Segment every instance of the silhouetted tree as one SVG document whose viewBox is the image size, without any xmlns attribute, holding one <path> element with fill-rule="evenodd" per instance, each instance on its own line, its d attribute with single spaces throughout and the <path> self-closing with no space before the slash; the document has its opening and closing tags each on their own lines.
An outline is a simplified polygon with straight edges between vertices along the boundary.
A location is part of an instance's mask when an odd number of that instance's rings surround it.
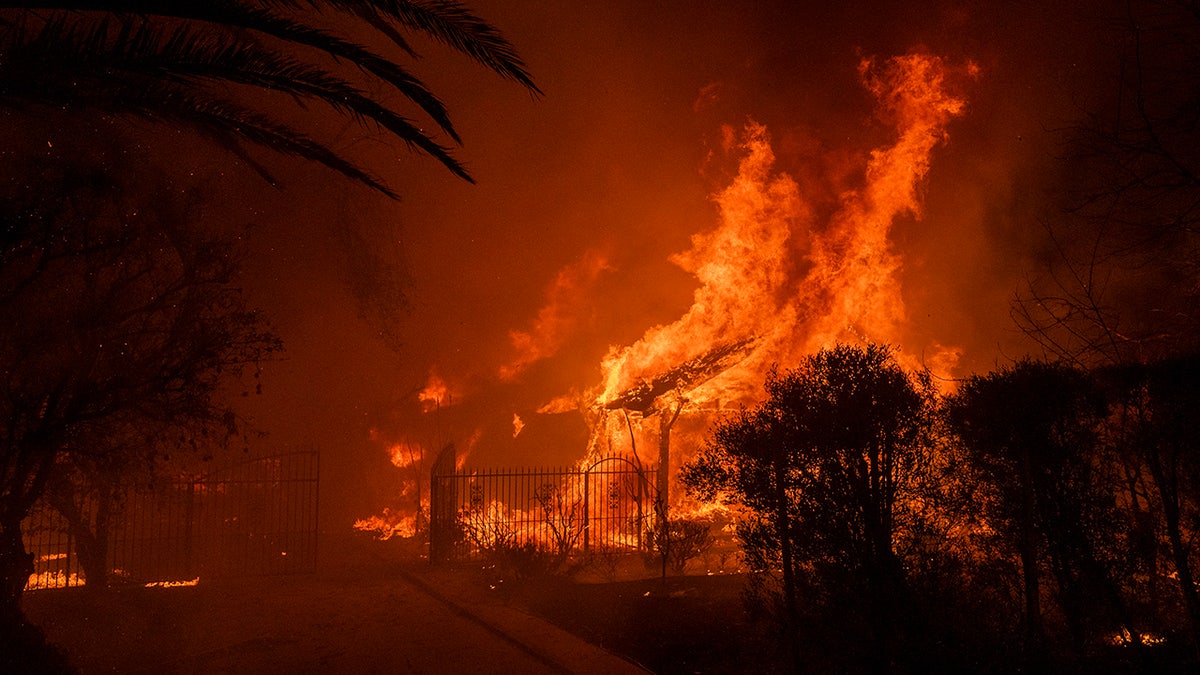
<svg viewBox="0 0 1200 675">
<path fill-rule="evenodd" d="M 899 367 L 887 346 L 856 347 L 840 345 L 805 358 L 796 369 L 769 372 L 765 385 L 767 400 L 718 424 L 698 458 L 682 470 L 683 483 L 704 499 L 720 498 L 743 505 L 750 514 L 738 528 L 749 565 L 760 579 L 782 567 L 782 601 L 793 631 L 799 614 L 799 587 L 806 582 L 818 605 L 837 603 L 844 608 L 865 607 L 874 668 L 881 669 L 890 661 L 889 648 L 905 583 L 904 569 L 896 553 L 896 540 L 907 528 L 907 497 L 927 459 L 927 438 L 934 395 L 927 374 L 910 375 Z"/>
<path fill-rule="evenodd" d="M 152 460 L 153 450 L 167 446 L 206 447 L 238 431 L 235 413 L 217 394 L 223 385 L 279 348 L 257 313 L 247 309 L 234 280 L 238 264 L 228 245 L 198 232 L 187 216 L 191 207 L 171 192 L 139 188 L 134 199 L 120 180 L 82 160 L 48 167 L 45 185 L 59 186 L 59 190 L 17 192 L 0 201 L 0 326 L 0 438 L 0 641 L 9 664 L 23 657 L 14 647 L 22 630 L 20 595 L 34 565 L 22 542 L 21 522 L 55 477 L 66 465 L 77 470 L 100 467 L 117 472 Z"/>
<path fill-rule="evenodd" d="M 19 597 L 31 567 L 21 541 L 20 521 L 60 469 L 95 475 L 129 470 L 122 449 L 162 447 L 151 437 L 131 442 L 122 430 L 170 430 L 185 445 L 234 431 L 233 413 L 214 398 L 219 384 L 278 347 L 230 283 L 237 264 L 229 249 L 171 214 L 157 213 L 154 191 L 122 192 L 104 172 L 68 171 L 61 175 L 30 175 L 8 185 L 0 205 L 0 319 L 7 328 L 0 338 L 0 521 L 0 630 L 3 643 L 16 640 L 21 621 Z M 0 4 L 0 107 L 8 119 L 60 115 L 73 126 L 88 115 L 146 120 L 191 130 L 235 154 L 270 181 L 269 173 L 246 152 L 247 143 L 319 163 L 390 196 L 396 196 L 383 182 L 319 138 L 330 117 L 352 120 L 431 156 L 462 178 L 471 179 L 435 133 L 460 141 L 444 106 L 402 62 L 417 57 L 408 36 L 430 38 L 539 94 L 511 45 L 491 26 L 457 2 L 327 0 L 39 1 Z M 20 656 L 1 648 L 9 664 Z M 405 106 L 428 122 L 409 119 Z"/>
<path fill-rule="evenodd" d="M 498 74 L 539 93 L 510 43 L 494 28 L 457 2 L 394 0 L 113 0 L 33 0 L 0 4 L 0 106 L 37 112 L 58 109 L 133 117 L 192 129 L 242 158 L 270 180 L 264 168 L 247 155 L 242 145 L 247 143 L 319 163 L 392 197 L 396 194 L 379 179 L 313 136 L 319 120 L 298 121 L 309 103 L 389 135 L 435 158 L 458 176 L 470 180 L 468 173 L 439 141 L 395 103 L 407 103 L 455 142 L 460 141 L 443 103 L 403 64 L 417 56 L 407 37 L 411 34 L 427 37 L 465 55 Z M 388 45 L 389 53 L 359 41 L 364 38 Z"/>
<path fill-rule="evenodd" d="M 1159 630 L 1173 631 L 1186 623 L 1194 648 L 1200 649 L 1200 595 L 1196 583 L 1197 550 L 1194 541 L 1200 529 L 1200 438 L 1196 437 L 1195 424 L 1200 408 L 1200 358 L 1194 355 L 1104 371 L 1101 375 L 1114 391 L 1114 426 L 1121 424 L 1113 439 L 1126 465 L 1129 519 L 1133 522 L 1130 555 L 1141 562 L 1139 570 L 1147 581 L 1145 602 L 1160 623 Z M 1184 616 L 1168 611 L 1161 617 L 1159 578 L 1171 577 Z M 1169 573 L 1158 565 L 1164 557 Z"/>
<path fill-rule="evenodd" d="M 969 377 L 946 403 L 948 422 L 970 458 L 969 468 L 979 482 L 975 507 L 988 527 L 997 532 L 1019 559 L 1024 601 L 1025 650 L 1029 660 L 1042 659 L 1046 646 L 1042 578 L 1048 574 L 1055 582 L 1059 604 L 1077 649 L 1085 645 L 1088 627 L 1129 628 L 1129 612 L 1115 585 L 1107 556 L 1114 542 L 1113 485 L 1102 473 L 1108 459 L 1100 456 L 1098 433 L 1106 414 L 1105 404 L 1087 373 L 1062 365 L 1025 360 L 986 375 Z"/>
<path fill-rule="evenodd" d="M 1200 15 L 1195 3 L 1172 0 L 1143 0 L 1119 4 L 1124 15 L 1109 18 L 1113 61 L 1104 93 L 1089 100 L 1090 107 L 1080 119 L 1061 130 L 1065 148 L 1061 168 L 1066 187 L 1061 210 L 1043 223 L 1049 239 L 1041 270 L 1019 297 L 1012 311 L 1019 326 L 1042 345 L 1048 355 L 1087 367 L 1147 362 L 1197 349 L 1200 338 L 1200 316 L 1195 312 L 1200 266 L 1200 152 Z"/>
</svg>

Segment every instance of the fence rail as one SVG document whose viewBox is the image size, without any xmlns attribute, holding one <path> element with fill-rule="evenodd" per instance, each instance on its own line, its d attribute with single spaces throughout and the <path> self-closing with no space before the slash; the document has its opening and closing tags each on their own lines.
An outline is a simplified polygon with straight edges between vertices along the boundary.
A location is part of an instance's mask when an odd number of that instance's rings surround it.
<svg viewBox="0 0 1200 675">
<path fill-rule="evenodd" d="M 605 457 L 584 468 L 455 469 L 452 448 L 447 448 L 435 463 L 431 475 L 430 553 L 432 561 L 463 560 L 508 547 L 532 547 L 564 555 L 577 551 L 642 549 L 644 534 L 655 518 L 652 472 L 625 457 Z"/>
<path fill-rule="evenodd" d="M 85 585 L 86 573 L 78 546 L 87 532 L 106 541 L 105 571 L 114 581 L 139 584 L 174 582 L 203 578 L 310 572 L 316 567 L 319 482 L 319 454 L 312 450 L 251 459 L 191 480 L 163 481 L 129 490 L 111 505 L 108 527 L 96 528 L 101 505 L 95 500 L 87 502 L 73 523 L 44 499 L 22 526 L 27 550 L 35 556 L 35 573 L 26 587 L 32 589 Z"/>
</svg>

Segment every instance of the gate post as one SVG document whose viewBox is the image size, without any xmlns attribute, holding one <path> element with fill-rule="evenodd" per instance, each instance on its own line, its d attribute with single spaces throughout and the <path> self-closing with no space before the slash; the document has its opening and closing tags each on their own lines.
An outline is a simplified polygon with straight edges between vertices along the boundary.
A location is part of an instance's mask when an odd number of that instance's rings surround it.
<svg viewBox="0 0 1200 675">
<path fill-rule="evenodd" d="M 454 541 L 451 536 L 457 504 L 456 491 L 456 453 L 453 444 L 449 444 L 440 451 L 431 469 L 430 482 L 430 551 L 429 558 L 431 564 L 449 561 L 453 554 Z"/>
</svg>

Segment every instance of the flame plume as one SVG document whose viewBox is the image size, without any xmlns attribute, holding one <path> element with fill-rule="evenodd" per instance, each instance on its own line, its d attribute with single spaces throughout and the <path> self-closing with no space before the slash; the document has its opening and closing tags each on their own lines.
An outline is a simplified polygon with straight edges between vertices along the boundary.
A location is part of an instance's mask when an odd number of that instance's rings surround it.
<svg viewBox="0 0 1200 675">
<path fill-rule="evenodd" d="M 767 128 L 752 121 L 743 128 L 740 146 L 744 153 L 734 182 L 715 196 L 721 222 L 715 230 L 692 237 L 692 249 L 671 259 L 699 280 L 692 307 L 674 323 L 650 328 L 639 341 L 622 348 L 612 348 L 602 363 L 603 381 L 594 403 L 604 407 L 678 366 L 732 343 L 753 340 L 753 347 L 739 363 L 685 393 L 693 405 L 751 398 L 770 363 L 790 361 L 836 342 L 872 341 L 901 344 L 906 313 L 898 277 L 902 261 L 891 247 L 890 230 L 897 217 L 920 214 L 920 188 L 930 168 L 932 150 L 946 138 L 946 125 L 965 109 L 965 100 L 948 92 L 946 63 L 935 55 L 911 54 L 879 62 L 865 58 L 858 69 L 866 87 L 878 100 L 878 116 L 892 126 L 895 142 L 870 152 L 863 186 L 841 193 L 837 210 L 827 222 L 817 223 L 814 210 L 793 178 L 777 170 Z"/>
</svg>

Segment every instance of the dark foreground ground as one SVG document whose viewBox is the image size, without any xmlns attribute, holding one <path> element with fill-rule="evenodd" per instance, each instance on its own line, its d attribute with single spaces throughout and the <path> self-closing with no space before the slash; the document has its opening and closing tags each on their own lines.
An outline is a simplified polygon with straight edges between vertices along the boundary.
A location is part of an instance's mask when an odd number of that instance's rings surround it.
<svg viewBox="0 0 1200 675">
<path fill-rule="evenodd" d="M 117 590 L 99 598 L 81 588 L 26 593 L 25 610 L 81 673 L 633 673 L 641 672 L 688 673 L 783 672 L 783 666 L 767 625 L 747 621 L 742 610 L 740 574 L 654 578 L 634 559 L 626 571 L 600 580 L 585 573 L 573 579 L 553 575 L 518 579 L 476 564 L 437 569 L 401 550 L 375 542 L 354 541 L 327 557 L 316 574 L 200 583 L 197 587 Z"/>
<path fill-rule="evenodd" d="M 783 653 L 769 626 L 748 621 L 745 617 L 741 601 L 742 575 L 674 577 L 666 580 L 653 579 L 606 583 L 575 584 L 564 580 L 549 579 L 530 588 L 522 597 L 522 604 L 531 611 L 589 641 L 625 655 L 657 673 L 755 673 L 786 672 Z M 587 608 L 582 612 L 571 608 Z"/>
</svg>

